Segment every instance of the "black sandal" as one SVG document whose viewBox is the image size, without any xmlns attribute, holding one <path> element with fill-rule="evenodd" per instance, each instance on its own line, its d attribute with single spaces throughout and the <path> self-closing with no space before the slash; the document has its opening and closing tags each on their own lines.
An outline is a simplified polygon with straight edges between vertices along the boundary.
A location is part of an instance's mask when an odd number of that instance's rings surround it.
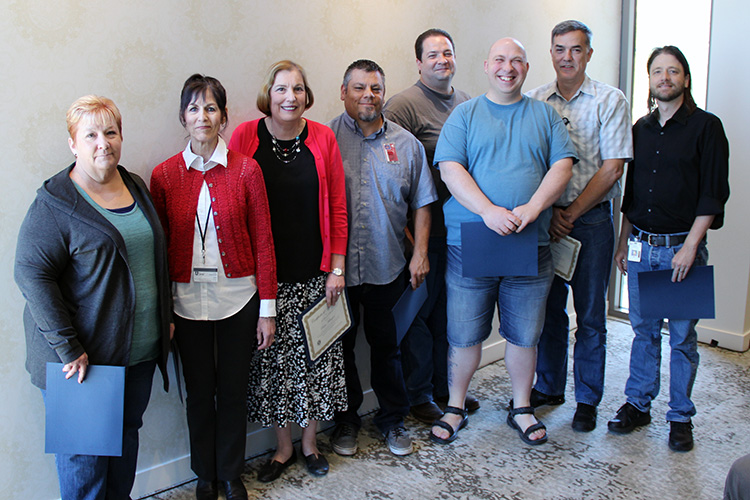
<svg viewBox="0 0 750 500">
<path fill-rule="evenodd" d="M 515 408 L 510 408 L 507 418 L 507 424 L 513 429 L 517 430 L 523 442 L 529 445 L 539 445 L 547 442 L 546 426 L 542 422 L 537 419 L 537 423 L 531 425 L 524 431 L 514 419 L 515 415 L 528 414 L 535 415 L 534 407 L 528 406 L 527 407 Z M 545 434 L 542 438 L 534 440 L 530 439 L 529 435 L 538 430 L 545 430 Z"/>
<path fill-rule="evenodd" d="M 449 413 L 461 416 L 462 418 L 457 428 L 455 429 L 448 423 L 439 419 L 434 421 L 432 425 L 440 427 L 449 432 L 449 436 L 446 438 L 441 438 L 433 433 L 432 428 L 430 431 L 430 439 L 434 442 L 440 444 L 449 444 L 455 440 L 459 431 L 468 425 L 468 412 L 464 409 L 451 406 L 446 406 L 444 413 Z"/>
</svg>

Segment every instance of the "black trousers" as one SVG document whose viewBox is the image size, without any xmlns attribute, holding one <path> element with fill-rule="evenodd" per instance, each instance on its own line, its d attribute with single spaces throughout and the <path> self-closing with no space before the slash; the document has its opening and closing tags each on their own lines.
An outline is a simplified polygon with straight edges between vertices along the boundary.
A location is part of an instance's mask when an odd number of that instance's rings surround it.
<svg viewBox="0 0 750 500">
<path fill-rule="evenodd" d="M 247 391 L 250 362 L 257 345 L 256 333 L 259 314 L 259 300 L 257 292 L 244 308 L 231 317 L 216 321 L 201 321 L 185 319 L 175 315 L 176 337 L 182 362 L 187 395 L 187 418 L 190 436 L 191 456 L 191 467 L 200 479 L 226 481 L 239 478 L 244 467 L 247 420 Z"/>
<path fill-rule="evenodd" d="M 406 274 L 402 273 L 391 283 L 383 285 L 365 284 L 347 288 L 354 326 L 342 339 L 348 402 L 348 410 L 335 413 L 334 420 L 338 423 L 347 423 L 358 428 L 362 425 L 358 410 L 364 400 L 355 358 L 355 345 L 358 326 L 360 322 L 360 304 L 364 309 L 364 333 L 370 347 L 371 385 L 381 407 L 373 420 L 383 435 L 395 427 L 403 425 L 404 418 L 408 413 L 410 407 L 402 370 L 399 346 L 396 341 L 396 329 L 391 310 L 407 286 Z"/>
</svg>

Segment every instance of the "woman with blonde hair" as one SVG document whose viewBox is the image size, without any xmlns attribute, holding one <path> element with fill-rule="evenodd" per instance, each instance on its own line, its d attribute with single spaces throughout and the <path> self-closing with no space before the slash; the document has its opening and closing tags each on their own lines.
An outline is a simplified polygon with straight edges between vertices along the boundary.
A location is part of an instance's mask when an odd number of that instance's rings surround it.
<svg viewBox="0 0 750 500">
<path fill-rule="evenodd" d="M 62 363 L 66 379 L 76 377 L 79 384 L 84 381 L 89 365 L 126 366 L 124 401 L 122 455 L 118 457 L 65 454 L 55 454 L 61 499 L 129 499 L 135 476 L 138 451 L 138 433 L 150 396 L 155 366 L 159 366 L 167 389 L 166 363 L 172 327 L 165 236 L 144 180 L 118 165 L 122 143 L 122 122 L 120 111 L 110 99 L 89 95 L 75 101 L 67 112 L 69 147 L 75 158 L 75 162 L 43 183 L 21 226 L 15 258 L 15 279 L 27 302 L 24 312 L 27 353 L 26 367 L 30 374 L 32 383 L 41 389 L 46 402 L 46 362 Z"/>
<path fill-rule="evenodd" d="M 257 107 L 267 117 L 242 124 L 233 132 L 229 148 L 251 156 L 260 164 L 268 194 L 277 264 L 279 291 L 277 300 L 278 328 L 275 344 L 252 361 L 248 401 L 249 418 L 266 426 L 275 425 L 278 446 L 274 457 L 259 470 L 258 479 L 263 482 L 271 482 L 296 461 L 296 453 L 292 444 L 290 422 L 303 427 L 301 449 L 309 472 L 315 476 L 328 473 L 328 462 L 316 446 L 317 421 L 333 419 L 333 412 L 346 409 L 346 393 L 341 344 L 337 342 L 313 364 L 308 363 L 302 334 L 298 321 L 299 315 L 324 295 L 329 305 L 335 304 L 345 287 L 344 273 L 347 232 L 347 217 L 343 165 L 334 134 L 328 127 L 301 117 L 314 101 L 303 67 L 290 61 L 280 61 L 271 66 L 257 98 Z"/>
</svg>

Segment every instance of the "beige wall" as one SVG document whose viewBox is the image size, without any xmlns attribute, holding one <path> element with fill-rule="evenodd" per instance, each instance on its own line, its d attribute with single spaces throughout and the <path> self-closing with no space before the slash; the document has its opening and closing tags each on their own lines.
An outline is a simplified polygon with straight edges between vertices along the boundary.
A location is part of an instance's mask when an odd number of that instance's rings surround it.
<svg viewBox="0 0 750 500">
<path fill-rule="evenodd" d="M 373 58 L 385 68 L 389 96 L 417 80 L 412 44 L 417 34 L 434 25 L 448 30 L 457 42 L 458 70 L 455 85 L 477 96 L 487 84 L 481 67 L 488 46 L 500 36 L 516 36 L 527 46 L 531 66 L 526 89 L 553 79 L 548 53 L 550 28 L 560 20 L 577 17 L 593 28 L 595 52 L 589 74 L 612 85 L 618 82 L 620 1 L 590 3 L 584 0 L 511 2 L 491 0 L 336 1 L 328 0 L 258 2 L 189 0 L 102 2 L 79 0 L 2 0 L 0 63 L 4 84 L 0 107 L 0 167 L 7 183 L 0 201 L 0 295 L 0 337 L 5 345 L 0 361 L 1 398 L 0 413 L 0 498 L 52 499 L 58 495 L 53 458 L 43 453 L 44 410 L 39 391 L 31 386 L 23 366 L 25 355 L 21 321 L 23 301 L 11 277 L 17 229 L 40 183 L 73 161 L 67 146 L 64 113 L 71 102 L 82 94 L 95 93 L 113 98 L 123 112 L 123 165 L 148 179 L 152 167 L 184 147 L 185 133 L 177 119 L 179 92 L 183 81 L 195 71 L 218 77 L 228 90 L 230 114 L 227 136 L 239 122 L 259 115 L 253 103 L 264 71 L 274 61 L 289 57 L 306 67 L 317 102 L 306 116 L 324 122 L 343 111 L 339 96 L 340 79 L 347 64 L 360 57 Z M 189 478 L 184 414 L 174 391 L 166 396 L 156 383 L 143 432 L 136 493 L 143 494 Z M 268 433 L 256 433 L 248 453 L 273 446 Z"/>
<path fill-rule="evenodd" d="M 746 64 L 738 64 L 736 53 L 740 33 L 744 28 L 743 20 L 750 16 L 750 5 L 742 0 L 713 0 L 707 102 L 706 109 L 721 118 L 726 132 L 730 147 L 730 183 L 731 195 L 726 207 L 725 223 L 721 230 L 709 232 L 709 262 L 715 266 L 716 295 L 716 319 L 701 321 L 698 326 L 699 340 L 709 343 L 717 342 L 719 346 L 744 352 L 750 345 L 750 305 L 749 301 L 750 273 L 750 233 L 747 229 L 747 215 L 750 211 L 750 199 L 747 194 L 750 183 L 750 173 L 747 168 L 750 158 L 750 146 L 747 139 L 747 117 L 750 110 L 747 100 L 742 98 L 745 93 L 744 84 L 750 77 L 750 70 Z"/>
</svg>

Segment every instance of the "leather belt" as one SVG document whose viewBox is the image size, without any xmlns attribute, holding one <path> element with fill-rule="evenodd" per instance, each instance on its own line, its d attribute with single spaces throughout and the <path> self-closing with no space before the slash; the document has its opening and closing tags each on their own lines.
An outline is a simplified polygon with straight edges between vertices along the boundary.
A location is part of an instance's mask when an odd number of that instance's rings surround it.
<svg viewBox="0 0 750 500">
<path fill-rule="evenodd" d="M 647 242 L 648 245 L 657 247 L 660 246 L 673 247 L 681 244 L 686 240 L 688 233 L 664 234 L 656 234 L 643 231 L 634 226 L 632 229 L 632 234 L 638 239 Z"/>
</svg>

